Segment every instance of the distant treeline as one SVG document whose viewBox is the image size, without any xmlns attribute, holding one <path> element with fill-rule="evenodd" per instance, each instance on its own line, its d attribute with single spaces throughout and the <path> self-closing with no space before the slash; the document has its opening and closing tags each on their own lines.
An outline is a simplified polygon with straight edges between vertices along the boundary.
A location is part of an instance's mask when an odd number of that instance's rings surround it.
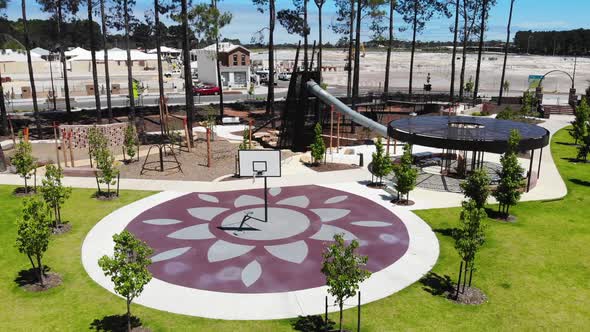
<svg viewBox="0 0 590 332">
<path fill-rule="evenodd" d="M 590 48 L 590 30 L 586 29 L 577 29 L 566 31 L 541 31 L 537 32 L 529 31 L 521 31 L 517 32 L 514 38 L 515 47 L 521 52 L 525 53 L 545 55 L 588 55 Z"/>
<path fill-rule="evenodd" d="M 578 29 L 567 31 L 520 31 L 515 34 L 514 41 L 510 48 L 511 52 L 527 53 L 546 55 L 588 55 L 590 48 L 590 29 Z M 50 50 L 54 50 L 56 46 L 56 24 L 52 19 L 44 20 L 34 19 L 29 21 L 29 28 L 32 47 L 40 47 Z M 90 49 L 87 20 L 77 20 L 64 23 L 62 40 L 65 47 L 79 47 Z M 23 48 L 24 39 L 21 20 L 12 21 L 0 17 L 0 48 L 7 48 L 16 49 Z M 155 48 L 154 27 L 141 22 L 135 22 L 131 27 L 130 41 L 132 48 L 141 48 L 150 49 Z M 182 47 L 181 25 L 174 25 L 168 26 L 161 24 L 162 45 L 178 48 Z M 417 41 L 417 49 L 441 50 L 453 45 L 451 41 Z M 120 34 L 107 35 L 108 47 L 125 48 L 124 35 Z M 342 38 L 335 43 L 325 43 L 323 48 L 348 48 L 348 42 L 346 38 Z M 102 44 L 102 34 L 99 24 L 94 21 L 93 30 L 100 49 Z M 199 48 L 212 44 L 214 40 L 192 40 L 191 48 Z M 409 49 L 412 41 L 394 40 L 394 49 Z M 371 40 L 364 43 L 366 48 L 377 48 L 385 45 L 385 41 Z M 488 48 L 501 49 L 505 44 L 501 41 L 488 41 L 484 44 Z M 293 48 L 298 47 L 296 43 L 275 44 L 275 48 Z M 251 43 L 242 45 L 253 48 L 266 48 L 266 44 Z M 235 44 L 241 44 L 239 39 L 226 39 L 222 41 L 229 41 Z M 470 43 L 470 46 L 475 47 L 477 43 Z"/>
<path fill-rule="evenodd" d="M 39 47 L 49 50 L 56 50 L 56 25 L 54 20 L 45 20 L 33 19 L 28 21 L 28 25 L 32 48 Z M 73 20 L 62 25 L 62 38 L 64 47 L 80 47 L 90 49 L 90 39 L 88 35 L 88 20 Z M 11 21 L 0 17 L 0 49 L 23 49 L 24 37 L 21 20 Z M 154 27 L 143 23 L 135 23 L 131 26 L 130 43 L 132 48 L 140 48 L 151 49 L 156 47 L 156 42 L 154 36 Z M 166 26 L 162 23 L 160 29 L 163 45 L 178 48 L 182 46 L 181 25 Z M 107 35 L 107 47 L 125 48 L 124 34 Z M 93 30 L 99 49 L 102 49 L 102 32 L 98 23 L 94 21 Z M 192 47 L 201 47 L 209 45 L 214 41 L 201 40 L 198 44 L 196 40 L 192 40 Z"/>
</svg>

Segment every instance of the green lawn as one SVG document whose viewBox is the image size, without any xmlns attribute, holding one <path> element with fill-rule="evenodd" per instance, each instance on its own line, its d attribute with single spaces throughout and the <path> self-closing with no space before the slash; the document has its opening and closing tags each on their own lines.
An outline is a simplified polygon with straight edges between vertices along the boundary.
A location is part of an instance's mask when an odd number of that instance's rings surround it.
<svg viewBox="0 0 590 332">
<path fill-rule="evenodd" d="M 488 295 L 489 303 L 474 307 L 458 305 L 426 291 L 423 283 L 417 283 L 388 298 L 363 306 L 363 331 L 383 331 L 404 329 L 471 330 L 561 329 L 584 330 L 590 326 L 590 250 L 590 217 L 590 164 L 575 164 L 563 158 L 575 157 L 575 147 L 560 142 L 572 142 L 566 130 L 562 130 L 554 138 L 552 144 L 553 155 L 567 185 L 569 194 L 564 200 L 548 202 L 530 202 L 521 204 L 510 211 L 519 218 L 516 224 L 507 224 L 488 220 L 488 240 L 478 258 L 478 271 L 474 276 L 474 284 Z M 44 293 L 26 293 L 13 282 L 19 270 L 29 268 L 27 259 L 14 249 L 15 226 L 14 221 L 20 206 L 20 199 L 13 198 L 11 192 L 15 187 L 0 186 L 0 300 L 0 331 L 33 330 L 87 331 L 93 320 L 124 313 L 124 302 L 94 283 L 86 274 L 81 264 L 80 253 L 82 242 L 87 233 L 97 221 L 114 209 L 151 194 L 147 192 L 125 191 L 117 202 L 101 202 L 91 199 L 92 190 L 75 190 L 63 213 L 73 224 L 72 232 L 52 239 L 45 263 L 63 276 L 64 285 Z M 153 331 L 169 330 L 214 331 L 287 331 L 291 329 L 291 320 L 236 322 L 204 319 L 167 313 L 135 305 L 132 311 Z M 419 215 L 429 223 L 436 232 L 441 245 L 441 256 L 430 276 L 432 280 L 449 276 L 453 281 L 457 275 L 459 260 L 447 231 L 457 225 L 459 209 L 454 208 L 418 211 Z M 345 312 L 346 325 L 351 329 L 356 329 L 356 311 L 352 309 Z"/>
</svg>

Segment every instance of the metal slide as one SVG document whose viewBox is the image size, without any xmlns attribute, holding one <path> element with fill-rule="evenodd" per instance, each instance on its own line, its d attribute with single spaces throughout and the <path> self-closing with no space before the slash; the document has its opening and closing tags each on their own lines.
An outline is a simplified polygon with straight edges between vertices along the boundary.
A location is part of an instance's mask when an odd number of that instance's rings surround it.
<svg viewBox="0 0 590 332">
<path fill-rule="evenodd" d="M 370 129 L 377 132 L 384 137 L 388 137 L 386 126 L 376 122 L 355 111 L 320 87 L 315 81 L 309 80 L 306 84 L 308 90 L 326 104 L 334 106 L 334 110 L 344 115 L 359 125 Z"/>
</svg>

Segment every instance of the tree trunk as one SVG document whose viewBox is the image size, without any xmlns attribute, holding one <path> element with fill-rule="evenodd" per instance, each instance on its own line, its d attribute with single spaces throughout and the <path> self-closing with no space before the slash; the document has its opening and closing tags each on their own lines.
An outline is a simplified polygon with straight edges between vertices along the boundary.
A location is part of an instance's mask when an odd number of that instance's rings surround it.
<svg viewBox="0 0 590 332">
<path fill-rule="evenodd" d="M 504 82 L 505 80 L 505 74 L 507 62 L 508 50 L 510 41 L 510 37 L 511 23 L 513 11 L 514 0 L 511 0 L 510 10 L 509 14 L 509 18 L 507 28 L 507 34 L 505 48 L 504 53 L 504 57 L 502 73 L 500 84 L 500 88 L 498 102 L 497 104 L 500 105 L 502 104 Z"/>
<path fill-rule="evenodd" d="M 360 44 L 361 30 L 362 8 L 362 1 L 358 1 L 357 4 L 356 18 L 355 43 L 354 71 L 352 93 L 352 109 L 356 111 L 356 105 L 358 101 L 359 94 L 360 74 Z M 355 125 L 354 121 L 351 121 L 351 133 L 355 133 Z"/>
<path fill-rule="evenodd" d="M 112 106 L 111 95 L 111 88 L 109 70 L 109 63 L 107 45 L 107 32 L 108 32 L 106 24 L 105 5 L 105 0 L 100 0 L 100 3 L 102 31 L 104 57 L 105 77 L 106 92 L 107 102 L 107 110 L 108 120 L 111 124 L 113 120 Z"/>
<path fill-rule="evenodd" d="M 216 64 L 217 78 L 219 86 L 219 114 L 220 118 L 223 118 L 224 114 L 224 109 L 223 86 L 221 78 L 220 68 L 219 53 L 219 35 L 218 33 L 215 37 L 216 49 Z M 212 4 L 216 9 L 217 7 L 217 0 L 212 0 Z M 215 24 L 217 29 L 215 30 L 219 30 L 218 24 L 220 23 L 216 20 Z"/>
<path fill-rule="evenodd" d="M 159 4 L 159 0 L 154 0 L 155 35 L 156 41 L 157 58 L 158 74 L 159 100 L 162 103 L 165 97 L 164 92 L 163 71 L 162 67 L 161 44 L 160 25 L 159 12 L 160 8 Z M 162 108 L 160 111 L 160 123 L 161 135 L 164 135 L 165 129 L 165 123 L 164 111 Z"/>
<path fill-rule="evenodd" d="M 479 83 L 481 66 L 482 56 L 483 49 L 484 45 L 485 25 L 488 0 L 483 0 L 482 9 L 482 13 L 480 25 L 480 34 L 478 50 L 478 58 L 476 70 L 476 75 L 473 94 L 475 100 L 477 98 L 479 89 Z"/>
<path fill-rule="evenodd" d="M 461 282 L 463 267 L 463 261 L 462 259 L 460 266 L 460 271 L 459 276 L 457 282 L 456 292 L 455 295 L 455 299 L 458 299 Z"/>
<path fill-rule="evenodd" d="M 27 178 L 25 174 L 24 178 L 25 186 L 25 195 L 28 194 L 28 187 Z"/>
<path fill-rule="evenodd" d="M 5 104 L 5 97 L 2 82 L 2 74 L 0 70 L 0 135 L 8 135 L 8 129 L 7 112 Z"/>
<path fill-rule="evenodd" d="M 322 43 L 322 12 L 323 2 L 322 4 L 318 6 L 318 17 L 319 23 L 318 21 L 319 35 L 319 41 L 318 50 L 319 48 L 318 56 L 318 60 L 317 60 L 319 72 L 319 81 L 320 85 L 322 81 L 322 52 L 323 48 Z"/>
<path fill-rule="evenodd" d="M 462 55 L 462 61 L 460 77 L 459 100 L 462 101 L 464 97 L 465 76 L 466 64 L 467 51 L 468 35 L 468 22 L 466 4 L 467 0 L 463 0 L 463 9 L 464 23 L 463 32 Z"/>
<path fill-rule="evenodd" d="M 473 261 L 470 266 L 470 273 L 468 285 L 470 288 L 472 283 L 473 269 Z"/>
<path fill-rule="evenodd" d="M 0 146 L 0 172 L 2 172 L 6 171 L 6 162 L 4 152 L 1 145 Z"/>
<path fill-rule="evenodd" d="M 22 12 L 23 28 L 25 45 L 27 56 L 27 62 L 28 66 L 29 78 L 31 89 L 33 104 L 34 116 L 38 133 L 39 139 L 42 139 L 41 127 L 40 122 L 39 111 L 37 102 L 37 98 L 34 74 L 30 52 L 30 42 L 28 28 L 28 23 L 26 13 L 26 0 L 22 0 Z"/>
<path fill-rule="evenodd" d="M 393 40 L 393 28 L 394 16 L 395 2 L 394 0 L 390 0 L 389 24 L 388 29 L 389 34 L 388 37 L 388 44 L 386 60 L 385 74 L 384 87 L 384 92 L 386 95 L 389 91 L 390 64 Z"/>
<path fill-rule="evenodd" d="M 269 56 L 268 60 L 269 64 L 269 74 L 268 81 L 267 94 L 266 113 L 273 118 L 275 114 L 274 105 L 274 33 L 276 17 L 275 4 L 275 0 L 269 0 L 269 45 L 268 43 Z M 274 121 L 272 121 L 273 126 L 274 128 Z"/>
<path fill-rule="evenodd" d="M 185 93 L 187 120 L 188 133 L 189 137 L 189 144 L 193 147 L 193 137 L 194 107 L 194 99 L 193 95 L 191 71 L 190 58 L 190 45 L 188 21 L 188 15 L 187 0 L 181 0 L 181 14 L 182 20 L 183 42 L 183 53 L 184 71 Z"/>
<path fill-rule="evenodd" d="M 455 9 L 455 13 L 454 34 L 453 45 L 452 58 L 452 62 L 450 92 L 450 101 L 454 103 L 455 95 L 455 80 L 456 64 L 457 42 L 458 38 L 459 18 L 459 14 L 460 0 L 456 0 Z"/>
<path fill-rule="evenodd" d="M 310 70 L 309 66 L 308 57 L 308 39 L 307 12 L 307 8 L 308 0 L 303 0 L 303 23 L 304 45 L 304 67 L 305 71 Z"/>
<path fill-rule="evenodd" d="M 465 262 L 464 267 L 464 274 L 463 278 L 462 293 L 466 292 L 465 291 L 465 289 L 467 277 L 467 272 L 469 263 L 467 262 Z"/>
<path fill-rule="evenodd" d="M 342 327 L 343 317 L 343 300 L 339 301 L 339 331 L 341 332 L 343 331 Z"/>
<path fill-rule="evenodd" d="M 127 311 L 127 328 L 128 332 L 131 332 L 131 327 L 132 329 L 131 322 L 131 311 L 130 307 L 131 301 L 128 296 L 126 299 Z"/>
<path fill-rule="evenodd" d="M 409 82 L 409 90 L 408 90 L 410 101 L 412 97 L 413 75 L 414 60 L 415 52 L 416 41 L 417 27 L 418 3 L 419 2 L 415 1 L 414 0 L 414 9 L 413 28 L 413 33 L 411 51 L 410 67 Z"/>
<path fill-rule="evenodd" d="M 27 256 L 31 264 L 33 271 L 33 273 L 37 274 L 37 278 L 38 276 L 38 271 L 31 256 L 32 255 L 27 254 Z"/>
<path fill-rule="evenodd" d="M 95 102 L 97 119 L 97 123 L 100 124 L 102 123 L 102 117 L 101 108 L 100 93 L 98 85 L 97 65 L 96 60 L 96 47 L 95 43 L 93 14 L 92 13 L 93 8 L 93 4 L 92 0 L 87 0 L 88 14 L 88 23 L 89 27 L 88 31 L 90 35 L 90 45 L 92 64 L 93 85 L 94 89 Z"/>
<path fill-rule="evenodd" d="M 44 286 L 44 275 L 43 266 L 40 255 L 37 255 L 36 257 L 37 261 L 37 265 L 39 280 L 41 286 Z"/>
<path fill-rule="evenodd" d="M 352 95 L 352 70 L 353 60 L 352 62 L 353 54 L 353 37 L 354 31 L 355 13 L 354 6 L 355 0 L 350 0 L 350 8 L 349 37 L 348 60 L 347 67 L 348 65 L 347 72 L 347 94 L 348 101 L 349 103 Z"/>
<path fill-rule="evenodd" d="M 129 98 L 129 116 L 130 120 L 134 125 L 136 124 L 135 115 L 135 102 L 133 88 L 133 81 L 132 64 L 130 49 L 130 38 L 129 34 L 130 32 L 129 19 L 129 15 L 128 0 L 123 0 L 124 19 L 125 41 L 126 44 L 127 72 L 128 94 Z"/>
<path fill-rule="evenodd" d="M 65 53 L 64 52 L 65 46 L 63 43 L 61 28 L 62 20 L 63 20 L 62 13 L 62 0 L 58 0 L 56 5 L 57 13 L 57 34 L 58 42 L 61 46 L 59 49 L 62 66 L 63 75 L 64 91 L 65 102 L 66 108 L 67 118 L 68 124 L 72 124 L 73 119 L 72 118 L 70 99 L 69 86 Z"/>
</svg>

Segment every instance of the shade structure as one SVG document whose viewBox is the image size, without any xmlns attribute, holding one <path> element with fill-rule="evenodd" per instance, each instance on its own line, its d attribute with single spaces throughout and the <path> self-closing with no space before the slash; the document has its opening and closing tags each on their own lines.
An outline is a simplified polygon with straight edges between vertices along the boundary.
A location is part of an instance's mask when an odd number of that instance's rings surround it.
<svg viewBox="0 0 590 332">
<path fill-rule="evenodd" d="M 479 151 L 495 153 L 505 153 L 508 148 L 508 140 L 512 130 L 516 130 L 520 133 L 521 139 L 519 145 L 519 151 L 527 151 L 542 148 L 548 145 L 550 133 L 547 129 L 527 123 L 483 117 L 457 116 L 421 116 L 401 119 L 393 121 L 388 124 L 388 135 L 392 138 L 412 144 L 438 148 L 465 151 Z"/>
</svg>

